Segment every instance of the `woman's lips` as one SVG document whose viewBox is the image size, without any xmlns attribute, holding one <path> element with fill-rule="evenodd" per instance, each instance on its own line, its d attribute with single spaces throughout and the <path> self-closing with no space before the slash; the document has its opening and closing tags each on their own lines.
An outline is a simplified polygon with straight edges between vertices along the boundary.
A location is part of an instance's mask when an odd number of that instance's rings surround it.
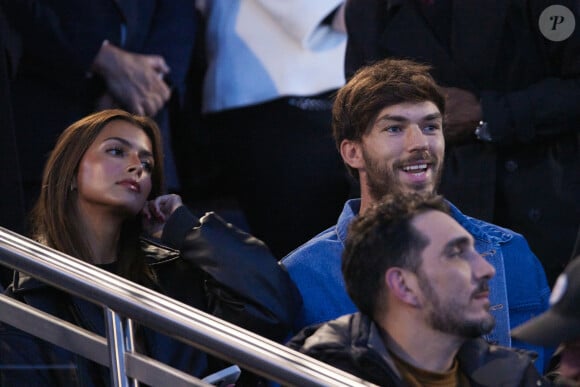
<svg viewBox="0 0 580 387">
<path fill-rule="evenodd" d="M 134 180 L 121 180 L 123 181 L 119 181 L 117 184 L 124 186 L 128 188 L 132 191 L 139 193 L 141 192 L 141 188 L 139 183 Z"/>
</svg>

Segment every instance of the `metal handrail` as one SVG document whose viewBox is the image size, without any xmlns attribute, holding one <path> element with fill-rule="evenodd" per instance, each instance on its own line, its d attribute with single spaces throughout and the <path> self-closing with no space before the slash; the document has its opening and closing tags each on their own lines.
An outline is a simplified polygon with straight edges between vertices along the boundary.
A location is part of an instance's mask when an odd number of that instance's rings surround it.
<svg viewBox="0 0 580 387">
<path fill-rule="evenodd" d="M 0 263 L 18 271 L 24 272 L 50 285 L 92 302 L 132 320 L 182 341 L 207 353 L 223 359 L 276 382 L 291 386 L 366 386 L 371 385 L 353 376 L 230 323 L 82 261 L 40 244 L 11 231 L 0 227 Z M 24 330 L 21 321 L 11 321 L 10 315 L 18 310 L 36 317 L 48 324 L 54 324 L 69 333 L 83 336 L 94 345 L 96 351 L 103 343 L 107 344 L 106 339 L 73 325 L 41 312 L 30 311 L 31 307 L 3 296 L 0 300 L 0 320 Z M 134 377 L 139 365 L 146 364 L 155 368 L 155 372 L 173 373 L 177 379 L 184 380 L 179 371 L 163 365 L 141 354 L 129 351 L 124 354 L 125 371 L 130 377 Z M 110 367 L 110 359 L 105 353 L 96 358 L 90 358 Z M 195 385 L 208 385 L 192 377 L 189 382 Z M 54 343 L 68 348 L 69 343 Z M 58 338 L 50 337 L 51 341 Z"/>
<path fill-rule="evenodd" d="M 131 351 L 123 346 L 126 350 L 118 351 L 119 348 L 108 346 L 107 340 L 103 337 L 65 321 L 4 295 L 0 294 L 0 320 L 41 339 L 52 343 L 97 363 L 111 368 L 111 386 L 123 386 L 128 385 L 128 377 L 132 378 L 153 386 L 163 384 L 175 387 L 183 387 L 195 385 L 210 386 L 194 376 L 184 373 L 155 360 Z M 124 360 L 127 369 L 115 368 L 109 358 L 113 352 Z M 1 369 L 22 369 L 26 364 L 0 364 Z M 43 368 L 61 367 L 52 364 L 46 364 Z M 39 365 L 29 367 L 34 368 Z"/>
</svg>

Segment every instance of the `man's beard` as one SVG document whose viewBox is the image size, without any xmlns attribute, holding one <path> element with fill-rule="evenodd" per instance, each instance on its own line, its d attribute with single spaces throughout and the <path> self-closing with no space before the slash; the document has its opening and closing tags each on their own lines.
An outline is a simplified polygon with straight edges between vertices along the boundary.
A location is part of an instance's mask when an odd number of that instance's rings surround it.
<svg viewBox="0 0 580 387">
<path fill-rule="evenodd" d="M 429 304 L 430 309 L 427 316 L 428 322 L 433 329 L 459 337 L 470 338 L 475 338 L 490 332 L 495 327 L 495 318 L 488 312 L 488 316 L 477 320 L 468 320 L 463 317 L 465 306 L 459 304 L 453 300 L 446 304 L 443 303 L 431 285 L 428 279 L 420 269 L 417 274 L 419 281 L 419 285 Z M 479 285 L 474 294 L 489 290 L 487 281 L 482 281 Z"/>
<path fill-rule="evenodd" d="M 439 160 L 428 151 L 424 151 L 403 161 L 395 162 L 392 168 L 380 163 L 381 160 L 373 159 L 363 147 L 362 155 L 365 162 L 367 181 L 366 183 L 371 197 L 374 201 L 378 201 L 388 194 L 396 194 L 404 192 L 401 182 L 396 174 L 402 165 L 415 161 L 422 160 L 430 162 L 434 179 L 433 182 L 433 189 L 428 192 L 436 190 L 439 184 L 441 178 L 442 170 Z M 426 187 L 416 187 L 416 191 L 425 191 Z"/>
</svg>

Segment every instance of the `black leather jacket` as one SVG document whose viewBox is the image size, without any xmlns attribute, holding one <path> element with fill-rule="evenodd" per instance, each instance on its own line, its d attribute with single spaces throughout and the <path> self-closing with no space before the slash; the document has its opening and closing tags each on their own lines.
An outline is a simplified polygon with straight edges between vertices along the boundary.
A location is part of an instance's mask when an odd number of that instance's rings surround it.
<svg viewBox="0 0 580 387">
<path fill-rule="evenodd" d="M 300 296 L 287 274 L 262 242 L 226 223 L 212 212 L 198 220 L 183 206 L 168 219 L 161 241 L 143 240 L 142 245 L 149 263 L 155 270 L 163 293 L 209 313 L 274 340 L 281 340 L 288 335 L 294 315 L 301 303 Z M 48 343 L 43 342 L 13 327 L 0 324 L 0 367 L 0 385 L 85 386 L 109 385 L 110 379 L 107 369 Z M 101 308 L 84 300 L 64 293 L 33 278 L 19 273 L 5 294 L 97 333 L 105 335 L 104 319 Z M 199 351 L 159 333 L 141 327 L 138 333 L 145 352 L 150 356 L 196 376 L 202 376 L 224 365 Z M 26 365 L 25 370 L 9 366 L 18 364 Z M 45 365 L 49 365 L 54 368 L 47 371 Z M 36 364 L 41 367 L 29 367 Z"/>
<path fill-rule="evenodd" d="M 377 385 L 392 387 L 405 387 L 404 383 L 394 364 L 387 355 L 378 353 L 369 343 L 375 342 L 378 330 L 370 318 L 360 313 L 354 313 L 326 323 L 305 328 L 289 342 L 288 346 L 312 357 L 327 363 Z M 549 382 L 540 377 L 533 365 L 529 352 L 490 345 L 482 339 L 472 339 L 464 344 L 457 355 L 460 369 L 469 379 L 471 387 L 530 387 L 549 386 Z"/>
</svg>

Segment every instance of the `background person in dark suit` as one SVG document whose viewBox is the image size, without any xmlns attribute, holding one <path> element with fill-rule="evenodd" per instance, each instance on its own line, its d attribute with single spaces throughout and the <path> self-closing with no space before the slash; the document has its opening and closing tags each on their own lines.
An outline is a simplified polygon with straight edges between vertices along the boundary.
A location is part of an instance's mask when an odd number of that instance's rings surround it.
<svg viewBox="0 0 580 387">
<path fill-rule="evenodd" d="M 19 163 L 14 130 L 12 108 L 10 94 L 10 80 L 14 74 L 19 56 L 20 46 L 20 41 L 18 36 L 10 27 L 0 5 L 0 185 L 2 193 L 2 200 L 0 200 L 0 226 L 16 231 L 23 231 L 24 214 L 21 183 L 19 169 Z M 0 265 L 0 289 L 11 281 L 11 270 Z"/>
<path fill-rule="evenodd" d="M 60 131 L 76 120 L 94 111 L 112 107 L 121 107 L 133 113 L 155 117 L 162 130 L 166 145 L 166 174 L 169 188 L 175 190 L 179 185 L 172 153 L 168 108 L 168 100 L 179 102 L 189 67 L 196 29 L 196 16 L 193 2 L 186 0 L 163 1 L 159 0 L 50 0 L 39 2 L 35 0 L 2 0 L 10 20 L 23 34 L 23 58 L 12 91 L 19 153 L 27 156 L 21 160 L 26 203 L 28 208 L 38 194 L 42 167 L 48 152 L 53 146 Z"/>
<path fill-rule="evenodd" d="M 24 214 L 22 206 L 22 195 L 19 171 L 19 163 L 16 149 L 12 107 L 10 95 L 10 81 L 15 72 L 20 50 L 20 41 L 18 36 L 10 27 L 0 6 L 0 137 L 0 177 L 3 198 L 0 202 L 0 225 L 16 231 L 21 231 Z"/>
<path fill-rule="evenodd" d="M 399 57 L 428 63 L 433 67 L 432 74 L 447 94 L 447 114 L 445 123 L 446 161 L 440 192 L 470 215 L 523 233 L 544 266 L 549 282 L 553 283 L 568 261 L 580 219 L 580 134 L 578 102 L 580 98 L 580 2 L 573 0 L 556 1 L 546 0 L 468 2 L 456 0 L 350 0 L 345 12 L 348 35 L 346 59 L 346 72 L 348 77 L 364 64 L 386 57 Z M 480 131 L 479 139 L 474 132 L 480 121 L 486 122 L 486 130 Z"/>
</svg>

